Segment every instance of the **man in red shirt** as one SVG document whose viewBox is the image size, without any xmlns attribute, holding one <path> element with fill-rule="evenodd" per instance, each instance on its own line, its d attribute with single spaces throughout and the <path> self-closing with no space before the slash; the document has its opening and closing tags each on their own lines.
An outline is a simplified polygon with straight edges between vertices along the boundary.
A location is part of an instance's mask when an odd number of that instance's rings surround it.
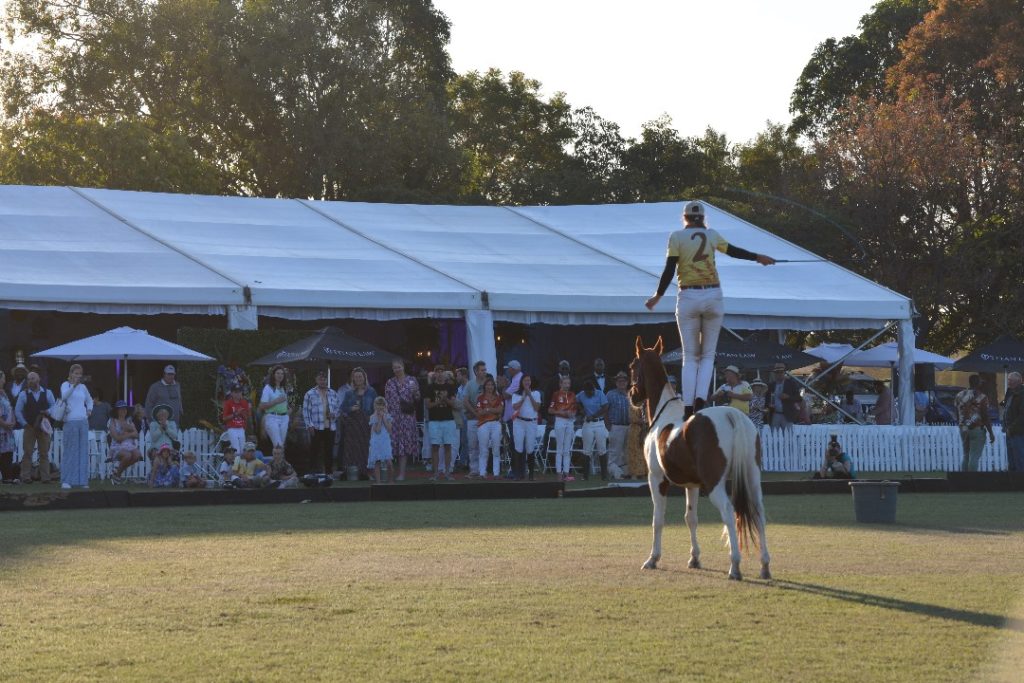
<svg viewBox="0 0 1024 683">
<path fill-rule="evenodd" d="M 224 402 L 222 414 L 222 422 L 226 428 L 229 442 L 240 453 L 246 441 L 246 431 L 251 414 L 251 405 L 242 395 L 240 385 L 234 384 L 231 388 L 230 395 Z"/>
</svg>

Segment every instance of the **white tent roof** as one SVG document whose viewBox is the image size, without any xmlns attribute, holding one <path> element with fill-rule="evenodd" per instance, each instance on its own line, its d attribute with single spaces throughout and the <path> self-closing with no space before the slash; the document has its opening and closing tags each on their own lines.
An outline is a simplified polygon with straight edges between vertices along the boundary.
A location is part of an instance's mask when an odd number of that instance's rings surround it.
<svg viewBox="0 0 1024 683">
<path fill-rule="evenodd" d="M 183 195 L 53 187 L 0 186 L 0 238 L 11 256 L 0 270 L 0 307 L 111 312 L 224 312 L 225 307 L 252 304 L 263 314 L 292 318 L 461 316 L 465 310 L 491 309 L 496 319 L 526 322 L 626 324 L 672 320 L 673 289 L 653 313 L 643 308 L 643 301 L 655 290 L 663 265 L 668 234 L 678 228 L 681 203 L 548 207 L 479 207 L 383 204 Z M 818 329 L 876 327 L 882 322 L 910 318 L 910 300 L 709 205 L 707 223 L 735 245 L 782 259 L 814 260 L 765 267 L 719 255 L 728 325 L 739 328 Z"/>
</svg>

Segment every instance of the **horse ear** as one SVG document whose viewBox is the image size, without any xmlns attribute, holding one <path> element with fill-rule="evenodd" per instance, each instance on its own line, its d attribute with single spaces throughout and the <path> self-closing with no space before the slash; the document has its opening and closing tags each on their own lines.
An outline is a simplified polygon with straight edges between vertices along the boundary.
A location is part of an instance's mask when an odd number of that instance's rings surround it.
<svg viewBox="0 0 1024 683">
<path fill-rule="evenodd" d="M 643 344 L 641 336 L 636 337 L 635 347 L 636 357 L 640 357 L 641 353 L 643 350 Z"/>
<path fill-rule="evenodd" d="M 655 353 L 660 356 L 663 352 L 663 340 L 661 336 L 659 336 L 655 344 L 654 349 Z"/>
</svg>

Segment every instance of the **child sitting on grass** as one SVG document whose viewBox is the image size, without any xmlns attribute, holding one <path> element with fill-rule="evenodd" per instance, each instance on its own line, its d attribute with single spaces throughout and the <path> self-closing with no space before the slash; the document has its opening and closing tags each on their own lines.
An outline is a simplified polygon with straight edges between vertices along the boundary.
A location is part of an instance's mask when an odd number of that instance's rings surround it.
<svg viewBox="0 0 1024 683">
<path fill-rule="evenodd" d="M 269 480 L 268 487 L 281 489 L 286 488 L 293 488 L 298 486 L 299 480 L 296 472 L 292 466 L 284 457 L 284 450 L 283 446 L 278 445 L 273 447 L 272 452 L 272 458 L 268 466 Z"/>
<path fill-rule="evenodd" d="M 382 483 L 382 468 L 387 482 L 391 483 L 393 472 L 391 465 L 393 459 L 391 437 L 392 419 L 387 410 L 387 405 L 384 397 L 377 397 L 374 401 L 374 412 L 370 417 L 369 422 L 371 430 L 369 448 L 368 466 L 374 467 L 374 480 L 378 483 Z"/>
<path fill-rule="evenodd" d="M 150 488 L 178 488 L 180 480 L 180 472 L 176 461 L 172 460 L 172 452 L 170 447 L 165 445 L 153 455 L 149 482 Z"/>
<path fill-rule="evenodd" d="M 222 461 L 218 468 L 218 473 L 220 480 L 222 486 L 229 486 L 237 477 L 233 471 L 237 453 L 236 449 L 229 445 L 225 450 L 222 457 Z"/>
<path fill-rule="evenodd" d="M 184 453 L 183 458 L 184 461 L 181 467 L 180 473 L 183 484 L 186 488 L 205 488 L 207 483 L 205 479 L 201 476 L 196 463 L 196 456 L 194 452 L 189 451 Z"/>
</svg>

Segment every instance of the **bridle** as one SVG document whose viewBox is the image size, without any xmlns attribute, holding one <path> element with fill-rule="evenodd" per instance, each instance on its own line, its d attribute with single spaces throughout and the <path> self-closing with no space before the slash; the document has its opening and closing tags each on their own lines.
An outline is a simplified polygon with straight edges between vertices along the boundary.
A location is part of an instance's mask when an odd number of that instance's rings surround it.
<svg viewBox="0 0 1024 683">
<path fill-rule="evenodd" d="M 633 386 L 636 391 L 636 396 L 641 400 L 645 400 L 649 398 L 643 379 L 643 372 L 637 372 L 637 364 L 642 360 L 638 357 L 633 362 L 630 367 L 631 372 L 636 377 L 636 381 Z M 681 397 L 677 394 L 661 403 L 653 417 L 649 419 L 649 423 L 647 431 L 649 433 L 667 407 L 674 401 L 682 401 Z"/>
</svg>

